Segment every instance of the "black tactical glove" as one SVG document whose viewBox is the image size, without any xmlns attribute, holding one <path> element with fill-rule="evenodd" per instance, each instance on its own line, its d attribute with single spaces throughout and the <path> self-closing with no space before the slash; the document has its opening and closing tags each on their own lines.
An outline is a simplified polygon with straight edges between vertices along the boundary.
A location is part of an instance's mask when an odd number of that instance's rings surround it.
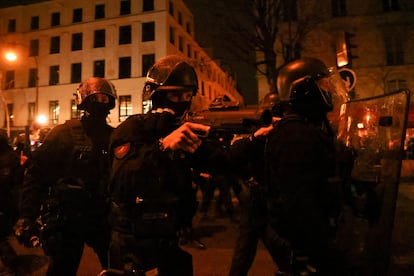
<svg viewBox="0 0 414 276">
<path fill-rule="evenodd" d="M 26 247 L 39 247 L 40 245 L 39 239 L 40 225 L 35 221 L 31 219 L 27 218 L 20 218 L 14 227 L 14 232 L 17 239 L 19 243 L 24 245 Z"/>
</svg>

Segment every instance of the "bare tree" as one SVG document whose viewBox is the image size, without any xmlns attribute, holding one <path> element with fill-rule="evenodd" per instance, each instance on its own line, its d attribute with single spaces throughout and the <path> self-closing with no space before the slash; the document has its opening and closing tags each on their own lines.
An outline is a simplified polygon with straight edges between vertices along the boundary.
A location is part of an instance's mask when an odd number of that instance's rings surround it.
<svg viewBox="0 0 414 276">
<path fill-rule="evenodd" d="M 215 14 L 224 18 L 222 32 L 216 35 L 221 36 L 222 43 L 229 49 L 228 51 L 236 59 L 244 60 L 245 62 L 252 63 L 258 73 L 265 77 L 269 86 L 269 92 L 276 93 L 276 80 L 279 69 L 287 63 L 300 57 L 301 52 L 306 36 L 315 26 L 321 22 L 320 11 L 322 10 L 320 1 L 309 1 L 301 10 L 299 18 L 296 0 L 245 0 L 236 5 L 230 1 L 226 1 L 228 4 L 227 10 L 221 12 L 216 10 Z M 231 18 L 225 15 L 231 12 Z M 254 53 L 254 58 L 252 61 L 252 53 Z"/>
<path fill-rule="evenodd" d="M 305 44 L 306 35 L 322 20 L 320 14 L 323 9 L 321 1 L 306 1 L 305 5 L 300 9 L 300 17 L 298 13 L 297 0 L 237 0 L 215 1 L 191 0 L 192 4 L 203 10 L 201 17 L 207 13 L 211 15 L 207 18 L 197 18 L 197 23 L 202 21 L 204 40 L 201 45 L 216 41 L 214 48 L 214 58 L 220 59 L 222 63 L 244 62 L 255 68 L 256 72 L 265 77 L 271 93 L 276 93 L 276 82 L 278 70 L 287 63 L 300 57 L 302 49 Z M 210 28 L 205 28 L 206 24 Z"/>
<path fill-rule="evenodd" d="M 269 92 L 276 93 L 276 79 L 277 75 L 276 62 L 277 54 L 275 50 L 275 45 L 279 30 L 279 24 L 282 13 L 283 7 L 282 1 L 278 0 L 252 0 L 250 3 L 252 14 L 255 23 L 254 44 L 255 51 L 261 53 L 256 55 L 256 61 L 255 65 L 258 72 L 262 74 L 266 77 L 269 88 Z"/>
</svg>

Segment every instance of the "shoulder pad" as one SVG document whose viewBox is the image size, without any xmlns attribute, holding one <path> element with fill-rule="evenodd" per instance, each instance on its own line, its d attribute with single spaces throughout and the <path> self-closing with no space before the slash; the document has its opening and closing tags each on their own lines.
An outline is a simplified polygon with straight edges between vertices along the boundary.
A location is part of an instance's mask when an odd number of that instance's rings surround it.
<svg viewBox="0 0 414 276">
<path fill-rule="evenodd" d="M 131 148 L 131 143 L 126 143 L 121 145 L 120 145 L 114 148 L 114 156 L 118 159 L 123 159 L 129 152 Z"/>
</svg>

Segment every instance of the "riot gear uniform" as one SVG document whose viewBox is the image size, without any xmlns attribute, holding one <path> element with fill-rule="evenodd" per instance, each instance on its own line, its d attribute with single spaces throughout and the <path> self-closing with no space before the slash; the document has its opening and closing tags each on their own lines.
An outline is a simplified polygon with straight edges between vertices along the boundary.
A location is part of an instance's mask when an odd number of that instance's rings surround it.
<svg viewBox="0 0 414 276">
<path fill-rule="evenodd" d="M 251 140 L 249 138 L 238 140 L 233 144 L 231 149 L 232 155 L 232 160 L 237 160 L 236 166 L 247 164 L 243 166 L 244 175 L 240 175 L 241 190 L 238 196 L 240 208 L 240 217 L 239 234 L 236 242 L 229 272 L 229 276 L 242 276 L 247 275 L 255 257 L 259 240 L 263 242 L 270 255 L 280 271 L 290 271 L 291 263 L 291 249 L 289 243 L 278 234 L 268 223 L 268 215 L 266 203 L 266 189 L 264 177 L 264 165 L 265 167 L 264 153 L 266 142 L 266 137 L 257 137 Z"/>
<path fill-rule="evenodd" d="M 103 103 L 106 107 L 107 110 L 113 109 L 115 107 L 116 95 L 116 91 L 115 87 L 112 83 L 105 79 L 96 77 L 91 77 L 80 84 L 75 94 L 74 94 L 77 106 L 79 110 L 87 110 L 91 107 L 90 103 L 95 102 L 94 96 L 103 95 L 107 97 L 108 101 Z"/>
<path fill-rule="evenodd" d="M 16 234 L 19 240 L 25 243 L 28 237 L 27 232 L 33 231 L 33 222 L 40 216 L 41 225 L 40 234 L 40 241 L 45 252 L 50 258 L 47 275 L 76 275 L 85 243 L 92 247 L 97 254 L 103 267 L 107 267 L 107 250 L 109 246 L 110 231 L 107 221 L 107 207 L 106 194 L 107 180 L 109 176 L 109 163 L 108 150 L 109 138 L 113 128 L 106 123 L 106 117 L 110 109 L 114 107 L 116 96 L 114 87 L 109 81 L 99 78 L 91 78 L 84 81 L 79 87 L 77 92 L 78 97 L 78 107 L 87 111 L 80 120 L 70 120 L 53 128 L 49 133 L 41 146 L 34 151 L 32 157 L 27 160 L 27 171 L 23 183 L 20 207 L 20 219 L 17 225 Z M 99 103 L 98 109 L 91 108 L 95 103 Z"/>
<path fill-rule="evenodd" d="M 327 78 L 329 75 L 328 69 L 324 63 L 318 59 L 312 58 L 305 58 L 296 60 L 288 64 L 280 70 L 277 80 L 277 87 L 280 101 L 287 101 L 296 112 L 301 112 L 306 111 L 309 109 L 317 109 L 324 113 L 333 110 L 332 101 L 329 92 L 320 87 L 317 81 L 323 78 Z"/>
<path fill-rule="evenodd" d="M 143 101 L 150 100 L 152 101 L 152 106 L 156 106 L 158 108 L 168 108 L 172 109 L 177 117 L 182 116 L 187 112 L 191 104 L 191 100 L 181 101 L 176 102 L 172 101 L 166 97 L 167 92 L 176 91 L 177 93 L 188 92 L 192 92 L 192 96 L 196 95 L 198 88 L 198 81 L 196 73 L 191 65 L 178 56 L 171 55 L 159 60 L 148 72 L 147 79 L 143 91 Z"/>
<path fill-rule="evenodd" d="M 155 63 L 148 73 L 143 98 L 153 100 L 153 106 L 149 113 L 133 115 L 117 127 L 111 137 L 111 151 L 113 155 L 112 172 L 109 190 L 112 202 L 111 211 L 112 239 L 110 253 L 110 269 L 125 269 L 125 258 L 133 259 L 136 266 L 143 271 L 157 270 L 160 275 L 192 275 L 192 256 L 179 247 L 177 232 L 191 220 L 195 207 L 194 191 L 192 187 L 192 168 L 210 171 L 221 164 L 214 154 L 216 146 L 200 139 L 195 133 L 197 129 L 209 128 L 205 126 L 181 121 L 191 104 L 191 96 L 195 94 L 198 88 L 197 77 L 193 69 L 183 58 L 172 55 L 161 59 Z M 190 97 L 184 97 L 183 93 L 191 92 Z"/>
<path fill-rule="evenodd" d="M 277 82 L 280 99 L 285 108 L 283 117 L 269 135 L 265 152 L 266 164 L 266 177 L 268 201 L 269 222 L 279 235 L 289 241 L 296 255 L 306 256 L 309 260 L 306 267 L 312 267 L 316 271 L 316 275 L 340 275 L 341 269 L 338 260 L 338 253 L 333 244 L 333 236 L 330 221 L 338 215 L 340 208 L 339 194 L 336 186 L 328 181 L 335 174 L 335 155 L 334 136 L 326 116 L 327 112 L 332 110 L 332 105 L 329 88 L 323 84 L 328 76 L 328 70 L 321 60 L 310 58 L 304 58 L 291 62 L 281 69 Z M 299 270 L 305 267 L 293 261 L 293 270 Z"/>
</svg>

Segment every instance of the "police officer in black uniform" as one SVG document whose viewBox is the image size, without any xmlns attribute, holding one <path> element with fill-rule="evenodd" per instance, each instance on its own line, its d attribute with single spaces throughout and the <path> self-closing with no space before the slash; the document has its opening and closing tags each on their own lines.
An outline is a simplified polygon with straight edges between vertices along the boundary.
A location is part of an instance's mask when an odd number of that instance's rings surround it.
<svg viewBox="0 0 414 276">
<path fill-rule="evenodd" d="M 329 81 L 329 72 L 324 63 L 318 59 L 312 58 L 302 58 L 288 64 L 280 70 L 277 81 L 279 97 L 284 110 L 284 116 L 269 135 L 265 151 L 266 165 L 266 177 L 268 201 L 269 222 L 279 235 L 288 240 L 294 251 L 293 273 L 307 273 L 313 275 L 341 275 L 340 257 L 334 245 L 333 222 L 340 212 L 339 188 L 328 180 L 335 174 L 335 158 L 334 135 L 327 118 L 327 113 L 332 110 L 332 87 Z"/>
<path fill-rule="evenodd" d="M 20 205 L 20 218 L 16 225 L 15 233 L 19 241 L 29 246 L 36 242 L 35 236 L 40 235 L 40 242 L 46 255 L 50 256 L 50 260 L 47 275 L 76 275 L 85 243 L 94 249 L 100 260 L 102 267 L 107 267 L 107 254 L 110 238 L 110 232 L 107 217 L 108 206 L 105 193 L 110 166 L 108 156 L 109 138 L 113 128 L 107 124 L 106 118 L 111 109 L 115 107 L 116 93 L 114 85 L 106 79 L 93 77 L 82 82 L 74 95 L 78 109 L 84 110 L 84 114 L 80 120 L 70 120 L 53 128 L 47 136 L 42 145 L 33 152 L 32 156 L 27 162 L 27 169 L 22 189 L 22 197 Z M 36 221 L 40 214 L 41 227 L 39 234 Z"/>
<path fill-rule="evenodd" d="M 148 72 L 142 99 L 152 101 L 152 109 L 146 114 L 138 114 L 130 117 L 115 129 L 111 139 L 111 150 L 114 155 L 110 188 L 112 203 L 111 211 L 112 237 L 110 253 L 110 266 L 112 270 L 140 271 L 144 273 L 152 272 L 161 275 L 193 275 L 192 256 L 179 247 L 177 232 L 189 225 L 193 215 L 195 200 L 192 185 L 192 168 L 210 172 L 211 168 L 220 167 L 220 159 L 216 158 L 215 151 L 219 146 L 200 137 L 209 132 L 209 126 L 183 121 L 190 107 L 192 98 L 196 94 L 198 87 L 197 76 L 192 66 L 181 57 L 174 55 L 169 55 L 156 62 Z"/>
<path fill-rule="evenodd" d="M 247 276 L 255 257 L 259 240 L 263 243 L 275 263 L 278 267 L 279 272 L 284 271 L 289 271 L 291 267 L 291 257 L 292 251 L 289 242 L 278 235 L 274 228 L 269 225 L 268 218 L 266 200 L 265 169 L 265 161 L 264 154 L 269 133 L 276 127 L 278 122 L 283 115 L 279 109 L 268 106 L 273 110 L 266 109 L 262 109 L 263 114 L 270 117 L 263 122 L 268 125 L 259 129 L 249 137 L 235 141 L 231 149 L 233 157 L 233 162 L 237 161 L 243 169 L 241 169 L 244 173 L 239 175 L 240 179 L 240 192 L 238 196 L 240 207 L 240 218 L 239 231 L 234 250 L 231 264 L 229 272 L 229 276 Z M 279 101 L 274 98 L 275 104 Z"/>
</svg>

